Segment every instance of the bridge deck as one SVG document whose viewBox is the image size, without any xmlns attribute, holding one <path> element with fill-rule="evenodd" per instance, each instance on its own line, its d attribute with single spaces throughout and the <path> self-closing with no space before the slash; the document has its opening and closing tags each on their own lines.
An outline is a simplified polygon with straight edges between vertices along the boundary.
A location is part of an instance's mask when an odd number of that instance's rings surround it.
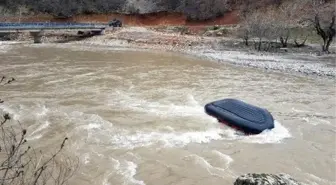
<svg viewBox="0 0 336 185">
<path fill-rule="evenodd" d="M 107 24 L 103 24 L 83 23 L 52 23 L 54 22 L 46 23 L 8 23 L 0 22 L 0 30 L 7 30 L 5 31 L 14 30 L 37 30 L 56 29 L 104 29 L 109 26 Z"/>
</svg>

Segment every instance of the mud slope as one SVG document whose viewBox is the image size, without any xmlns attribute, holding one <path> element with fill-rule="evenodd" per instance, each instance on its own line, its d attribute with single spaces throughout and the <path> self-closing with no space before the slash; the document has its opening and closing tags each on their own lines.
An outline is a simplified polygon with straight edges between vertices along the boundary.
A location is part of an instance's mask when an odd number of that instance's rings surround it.
<svg viewBox="0 0 336 185">
<path fill-rule="evenodd" d="M 94 22 L 105 23 L 115 18 L 122 20 L 126 25 L 135 26 L 143 26 L 166 25 L 186 25 L 190 26 L 213 25 L 217 24 L 221 25 L 234 24 L 238 23 L 238 17 L 237 12 L 232 12 L 228 13 L 223 16 L 207 21 L 201 21 L 193 22 L 187 21 L 186 17 L 182 14 L 177 13 L 173 13 L 159 12 L 161 13 L 156 13 L 137 15 L 113 14 L 81 15 L 75 16 L 71 18 L 63 19 L 58 19 L 53 17 L 49 15 L 25 16 L 20 18 L 21 17 L 0 17 L 0 21 L 15 22 L 49 22 L 47 21 L 54 22 Z"/>
</svg>

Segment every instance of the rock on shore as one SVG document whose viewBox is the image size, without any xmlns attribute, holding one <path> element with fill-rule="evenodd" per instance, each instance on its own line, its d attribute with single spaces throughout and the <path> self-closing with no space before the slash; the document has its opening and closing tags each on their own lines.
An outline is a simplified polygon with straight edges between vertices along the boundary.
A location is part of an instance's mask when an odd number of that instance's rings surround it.
<svg viewBox="0 0 336 185">
<path fill-rule="evenodd" d="M 242 175 L 235 180 L 234 185 L 304 185 L 291 178 L 291 176 L 287 174 L 263 174 L 265 173 L 257 174 L 254 173 L 250 174 L 251 173 L 243 175 Z"/>
</svg>

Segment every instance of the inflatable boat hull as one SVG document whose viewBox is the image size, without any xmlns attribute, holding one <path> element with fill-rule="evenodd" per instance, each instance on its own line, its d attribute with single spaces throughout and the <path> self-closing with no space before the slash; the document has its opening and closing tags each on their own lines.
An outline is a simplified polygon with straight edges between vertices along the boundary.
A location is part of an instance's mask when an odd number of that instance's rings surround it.
<svg viewBox="0 0 336 185">
<path fill-rule="evenodd" d="M 233 128 L 241 131 L 247 134 L 258 134 L 265 130 L 274 128 L 274 121 L 273 117 L 268 110 L 251 105 L 239 100 L 233 99 L 225 99 L 213 102 L 212 102 L 205 105 L 205 112 L 209 115 L 214 117 L 218 119 L 218 121 L 224 123 L 229 126 Z"/>
</svg>

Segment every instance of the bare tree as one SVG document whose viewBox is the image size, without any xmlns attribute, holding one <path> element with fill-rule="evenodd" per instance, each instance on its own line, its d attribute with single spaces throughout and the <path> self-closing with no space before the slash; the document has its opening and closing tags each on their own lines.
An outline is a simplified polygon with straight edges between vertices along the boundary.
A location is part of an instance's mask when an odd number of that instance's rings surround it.
<svg viewBox="0 0 336 185">
<path fill-rule="evenodd" d="M 293 30 L 293 29 L 298 27 L 298 25 L 297 20 L 298 20 L 300 16 L 300 11 L 298 10 L 302 9 L 301 4 L 296 0 L 292 0 L 294 1 L 285 1 L 281 3 L 279 2 L 269 7 L 267 11 L 265 13 L 265 18 L 263 19 L 269 19 L 271 23 L 270 24 L 271 28 L 272 27 L 271 31 L 273 39 L 276 38 L 276 42 L 280 41 L 281 47 L 288 47 L 288 44 L 291 38 L 296 36 L 292 34 Z M 304 45 L 305 40 L 302 44 Z"/>
<path fill-rule="evenodd" d="M 252 26 L 250 20 L 245 17 L 242 17 L 241 21 L 240 22 L 240 28 L 238 30 L 238 37 L 242 39 L 245 45 L 245 46 L 249 46 L 249 43 L 252 36 Z"/>
<path fill-rule="evenodd" d="M 334 14 L 331 18 L 330 24 L 328 26 L 324 27 L 321 26 L 319 15 L 315 15 L 314 26 L 318 35 L 323 39 L 322 51 L 325 52 L 329 53 L 329 49 L 331 42 L 332 44 L 333 38 L 334 38 L 336 33 L 335 28 L 335 16 Z"/>
<path fill-rule="evenodd" d="M 259 51 L 262 50 L 267 51 L 272 48 L 276 48 L 280 46 L 276 43 L 280 41 L 281 47 L 288 47 L 289 40 L 292 38 L 296 47 L 303 47 L 308 37 L 308 25 L 303 25 L 303 32 L 298 34 L 303 36 L 300 43 L 297 33 L 293 35 L 293 30 L 301 29 L 300 20 L 310 20 L 316 32 L 323 40 L 322 50 L 325 52 L 329 52 L 329 48 L 335 36 L 335 10 L 331 8 L 331 4 L 336 0 L 325 1 L 315 0 L 294 0 L 292 1 L 279 1 L 267 7 L 260 8 L 256 11 L 246 10 L 241 14 L 243 15 L 239 32 L 239 35 L 243 40 L 247 47 L 251 38 L 254 42 L 255 49 Z"/>
<path fill-rule="evenodd" d="M 250 28 L 247 24 L 243 24 L 241 28 L 238 31 L 238 35 L 241 39 L 242 37 L 243 43 L 244 41 L 245 46 L 249 46 L 249 42 L 251 33 L 250 32 Z"/>
<path fill-rule="evenodd" d="M 305 42 L 306 42 L 308 37 L 306 37 L 303 41 L 299 43 L 296 38 L 294 41 L 295 45 L 295 46 L 299 48 L 300 47 L 301 47 L 305 46 Z"/>
<path fill-rule="evenodd" d="M 239 31 L 239 35 L 244 41 L 245 45 L 249 45 L 248 44 L 250 38 L 254 43 L 254 48 L 259 51 L 263 50 L 267 51 L 271 48 L 274 41 L 277 37 L 277 28 L 275 25 L 275 20 L 272 14 L 276 13 L 273 11 L 269 11 L 265 10 L 263 11 L 257 11 L 247 14 L 246 15 L 243 20 Z M 265 16 L 265 13 L 267 13 L 270 15 Z"/>
<path fill-rule="evenodd" d="M 295 18 L 297 10 L 300 8 L 298 4 L 293 1 L 288 1 L 290 2 L 285 2 L 279 5 L 277 9 L 278 14 L 277 15 L 276 20 L 277 18 L 277 22 L 276 25 L 279 37 L 279 40 L 283 48 L 284 47 L 288 47 L 288 42 L 291 35 L 291 31 L 292 27 L 295 27 Z"/>
<path fill-rule="evenodd" d="M 252 38 L 255 44 L 255 48 L 257 48 L 259 46 L 260 49 L 263 35 L 264 34 L 260 32 L 261 30 L 261 24 L 259 24 L 257 20 L 260 18 L 260 15 L 256 13 L 253 13 L 249 14 L 244 14 L 244 15 L 240 24 L 240 28 L 238 34 L 238 36 L 242 38 L 246 46 L 250 45 L 249 44 L 249 40 Z M 258 39 L 259 39 L 258 46 L 257 45 L 255 40 Z"/>
<path fill-rule="evenodd" d="M 185 0 L 184 8 L 184 12 L 189 20 L 206 20 L 222 15 L 230 10 L 229 1 L 230 0 Z"/>
<path fill-rule="evenodd" d="M 21 124 L 11 124 L 11 118 L 9 114 L 5 113 L 0 120 L 0 185 L 39 185 L 50 184 L 61 185 L 66 184 L 69 179 L 74 175 L 78 167 L 78 159 L 75 160 L 65 156 L 61 157 L 65 144 L 68 138 L 64 138 L 61 144 L 53 155 L 47 156 L 45 152 L 40 151 L 38 152 L 32 147 L 28 145 L 28 141 L 26 140 L 27 130 L 23 128 Z M 16 80 L 13 78 L 7 79 L 6 77 L 2 77 L 0 82 L 2 89 Z M 0 104 L 5 101 L 0 100 Z"/>
<path fill-rule="evenodd" d="M 306 8 L 304 12 L 304 20 L 309 20 L 307 21 L 311 23 L 315 30 L 317 35 L 323 40 L 322 47 L 322 51 L 328 53 L 329 53 L 329 48 L 334 38 L 336 33 L 335 28 L 335 0 L 310 0 L 306 1 L 302 0 L 297 0 L 300 2 L 305 3 L 304 5 Z"/>
</svg>

